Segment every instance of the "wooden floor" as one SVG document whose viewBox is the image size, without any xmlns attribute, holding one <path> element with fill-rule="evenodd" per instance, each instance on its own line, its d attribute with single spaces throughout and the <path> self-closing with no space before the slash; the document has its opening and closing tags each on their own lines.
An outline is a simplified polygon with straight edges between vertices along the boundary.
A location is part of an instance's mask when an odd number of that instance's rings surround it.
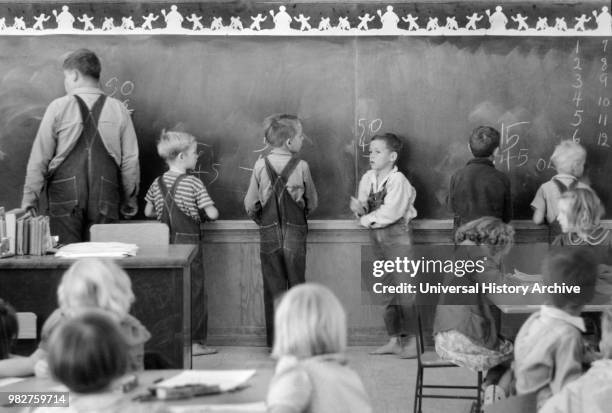
<svg viewBox="0 0 612 413">
<path fill-rule="evenodd" d="M 372 356 L 367 353 L 374 347 L 350 347 L 348 352 L 349 362 L 361 377 L 372 401 L 374 413 L 407 413 L 413 411 L 413 400 L 416 370 L 416 360 L 401 360 L 391 355 L 381 356 Z M 194 357 L 193 369 L 273 368 L 274 362 L 269 356 L 266 347 L 217 347 L 219 354 Z M 476 374 L 468 370 L 459 368 L 449 369 L 430 369 L 425 371 L 425 383 L 432 382 L 438 384 L 474 384 L 476 380 Z M 460 400 L 429 399 L 423 403 L 423 413 L 456 413 L 469 412 L 469 402 Z"/>
</svg>

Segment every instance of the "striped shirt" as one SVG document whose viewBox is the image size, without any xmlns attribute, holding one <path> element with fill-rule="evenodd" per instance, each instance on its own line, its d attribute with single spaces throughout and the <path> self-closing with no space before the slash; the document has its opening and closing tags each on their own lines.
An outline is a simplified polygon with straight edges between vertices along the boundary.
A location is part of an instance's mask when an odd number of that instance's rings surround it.
<svg viewBox="0 0 612 413">
<path fill-rule="evenodd" d="M 177 188 L 174 201 L 178 206 L 180 210 L 197 222 L 200 222 L 199 210 L 215 205 L 201 180 L 194 176 L 189 175 L 180 182 Z M 161 221 L 164 206 L 163 197 L 156 178 L 151 185 L 145 197 L 145 201 L 153 205 L 157 216 L 157 219 Z M 182 173 L 170 170 L 163 175 L 163 181 L 169 192 L 177 179 Z"/>
</svg>

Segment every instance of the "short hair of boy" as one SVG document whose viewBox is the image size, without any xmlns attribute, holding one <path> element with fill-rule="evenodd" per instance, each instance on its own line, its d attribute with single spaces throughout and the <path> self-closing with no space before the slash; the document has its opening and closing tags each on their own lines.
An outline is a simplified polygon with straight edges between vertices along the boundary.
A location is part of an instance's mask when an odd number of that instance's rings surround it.
<svg viewBox="0 0 612 413">
<path fill-rule="evenodd" d="M 578 143 L 571 140 L 562 140 L 555 148 L 551 156 L 551 160 L 557 171 L 561 171 L 572 175 L 578 177 L 582 175 L 587 153 L 584 147 Z"/>
<path fill-rule="evenodd" d="M 380 140 L 384 142 L 390 151 L 395 152 L 399 155 L 403 147 L 403 144 L 400 138 L 396 135 L 392 133 L 386 133 L 377 135 L 371 138 L 371 141 Z"/>
<path fill-rule="evenodd" d="M 275 332 L 273 352 L 273 356 L 278 357 L 289 355 L 304 358 L 325 354 L 342 353 L 346 351 L 347 335 L 346 315 L 344 309 L 338 299 L 327 287 L 314 283 L 306 283 L 292 287 L 282 298 L 276 310 L 275 317 Z"/>
<path fill-rule="evenodd" d="M 500 144 L 500 133 L 495 129 L 488 126 L 479 126 L 474 129 L 469 139 L 469 147 L 474 157 L 481 158 L 485 158 L 491 156 Z"/>
<path fill-rule="evenodd" d="M 563 248 L 558 248 L 550 252 L 544 262 L 543 268 L 544 280 L 551 285 L 555 283 L 560 286 L 563 282 L 569 287 L 580 286 L 580 293 L 559 293 L 549 294 L 549 298 L 554 306 L 561 309 L 566 308 L 576 308 L 581 307 L 589 302 L 593 299 L 595 292 L 595 286 L 598 275 L 596 255 L 587 247 L 567 247 Z"/>
<path fill-rule="evenodd" d="M 49 369 L 52 377 L 65 385 L 72 391 L 79 393 L 92 393 L 106 389 L 112 381 L 126 373 L 128 365 L 128 344 L 115 323 L 111 319 L 100 312 L 91 311 L 68 320 L 53 332 L 49 341 L 48 356 Z"/>
<path fill-rule="evenodd" d="M 265 139 L 267 143 L 274 147 L 282 147 L 286 141 L 295 137 L 302 133 L 302 127 L 301 122 L 297 116 L 289 114 L 274 114 L 264 119 L 263 126 Z"/>
<path fill-rule="evenodd" d="M 0 360 L 7 359 L 9 356 L 13 341 L 17 338 L 19 328 L 16 313 L 13 307 L 2 299 L 0 299 Z"/>
<path fill-rule="evenodd" d="M 90 50 L 82 48 L 73 52 L 63 61 L 63 70 L 77 70 L 82 74 L 96 80 L 100 80 L 101 66 L 100 61 L 96 54 Z"/>
<path fill-rule="evenodd" d="M 587 236 L 589 231 L 593 228 L 598 225 L 605 212 L 605 208 L 596 193 L 591 188 L 574 188 L 563 193 L 560 198 L 560 201 L 568 201 L 570 206 L 567 218 L 569 226 L 581 236 Z"/>
<path fill-rule="evenodd" d="M 173 160 L 181 153 L 187 150 L 196 142 L 196 138 L 192 135 L 184 132 L 172 131 L 167 131 L 163 130 L 157 144 L 157 150 L 160 157 L 167 161 Z"/>
</svg>

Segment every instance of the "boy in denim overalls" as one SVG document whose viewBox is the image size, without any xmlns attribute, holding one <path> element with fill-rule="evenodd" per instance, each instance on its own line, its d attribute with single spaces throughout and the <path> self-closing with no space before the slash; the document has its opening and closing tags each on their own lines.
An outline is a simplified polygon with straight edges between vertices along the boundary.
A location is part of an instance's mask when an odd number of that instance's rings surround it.
<svg viewBox="0 0 612 413">
<path fill-rule="evenodd" d="M 365 173 L 359 184 L 358 199 L 351 199 L 351 209 L 360 220 L 360 224 L 369 229 L 375 259 L 389 260 L 394 258 L 391 249 L 395 246 L 407 245 L 405 253 L 410 254 L 411 237 L 408 222 L 415 217 L 417 213 L 413 205 L 416 196 L 416 192 L 404 175 L 399 171 L 395 165 L 403 144 L 396 135 L 389 133 L 385 134 L 374 136 L 370 143 L 370 164 L 372 169 Z M 414 296 L 386 294 L 384 322 L 390 339 L 388 343 L 372 352 L 371 354 L 397 354 L 402 358 L 416 358 L 416 347 L 414 339 L 415 324 L 414 309 Z M 385 285 L 393 285 L 398 282 L 394 273 L 388 273 L 379 280 Z"/>
<path fill-rule="evenodd" d="M 268 156 L 259 159 L 255 164 L 249 187 L 244 202 L 247 214 L 260 226 L 260 255 L 264 288 L 264 303 L 267 345 L 271 347 L 273 343 L 274 299 L 280 294 L 297 284 L 305 282 L 307 217 L 317 206 L 317 194 L 307 163 L 295 156 L 301 148 L 304 138 L 301 122 L 295 115 L 271 115 L 264 121 L 265 139 L 273 148 Z"/>
<path fill-rule="evenodd" d="M 200 179 L 186 173 L 195 168 L 198 158 L 196 138 L 185 132 L 163 131 L 157 146 L 158 153 L 167 163 L 169 170 L 153 182 L 145 197 L 145 216 L 154 217 L 168 225 L 170 232 L 170 242 L 174 244 L 196 244 L 198 249 L 196 257 L 192 264 L 191 292 L 192 308 L 191 320 L 192 338 L 192 356 L 203 355 L 216 353 L 216 350 L 206 346 L 208 311 L 203 264 L 200 226 L 202 211 L 210 221 L 218 218 L 218 212 L 204 185 Z"/>
</svg>

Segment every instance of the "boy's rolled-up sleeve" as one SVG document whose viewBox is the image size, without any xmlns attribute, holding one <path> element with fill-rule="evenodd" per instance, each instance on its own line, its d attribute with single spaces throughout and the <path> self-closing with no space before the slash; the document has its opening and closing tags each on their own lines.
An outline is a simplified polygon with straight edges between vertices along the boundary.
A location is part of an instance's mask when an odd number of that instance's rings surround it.
<svg viewBox="0 0 612 413">
<path fill-rule="evenodd" d="M 256 169 L 254 169 L 250 179 L 250 181 L 248 189 L 244 199 L 244 204 L 247 215 L 256 222 L 260 221 L 259 220 L 259 214 L 262 208 L 261 203 L 259 199 L 259 182 L 257 178 Z"/>
<path fill-rule="evenodd" d="M 55 124 L 55 115 L 57 110 L 53 101 L 48 107 L 39 126 L 31 151 L 28 162 L 21 206 L 22 208 L 37 207 L 40 194 L 44 185 L 49 165 L 55 154 L 57 143 L 57 138 Z"/>
<path fill-rule="evenodd" d="M 314 211 L 318 205 L 318 196 L 314 182 L 312 178 L 308 164 L 305 162 L 303 162 L 304 166 L 303 174 L 304 188 L 304 198 L 306 213 L 308 215 Z"/>
</svg>

